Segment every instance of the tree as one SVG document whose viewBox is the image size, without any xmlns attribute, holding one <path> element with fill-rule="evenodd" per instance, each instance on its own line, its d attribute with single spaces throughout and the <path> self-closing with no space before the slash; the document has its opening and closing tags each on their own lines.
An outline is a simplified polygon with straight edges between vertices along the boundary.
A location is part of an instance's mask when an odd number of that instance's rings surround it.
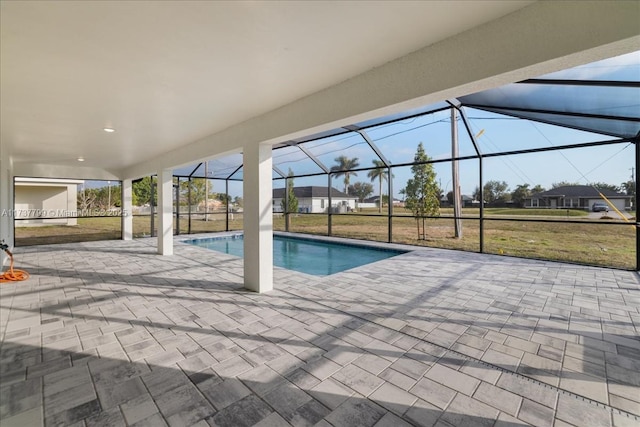
<svg viewBox="0 0 640 427">
<path fill-rule="evenodd" d="M 197 206 L 204 202 L 213 196 L 211 192 L 213 185 L 208 184 L 206 178 L 191 178 L 191 195 L 190 204 Z M 208 205 L 204 208 L 208 210 Z M 188 186 L 188 181 L 186 183 Z M 207 195 L 207 191 L 209 192 Z"/>
<path fill-rule="evenodd" d="M 495 202 L 507 200 L 508 184 L 504 181 L 491 180 L 486 183 L 483 187 L 484 195 L 484 200 L 489 204 L 495 203 Z"/>
<path fill-rule="evenodd" d="M 411 211 L 416 219 L 418 234 L 418 239 L 422 238 L 424 240 L 426 238 L 425 221 L 425 216 L 439 216 L 439 187 L 436 182 L 436 174 L 432 164 L 428 163 L 431 160 L 424 150 L 423 144 L 420 143 L 414 156 L 414 164 L 411 168 L 414 177 L 408 180 L 405 189 L 406 198 L 405 207 Z M 422 233 L 420 230 L 420 219 L 422 219 Z"/>
<path fill-rule="evenodd" d="M 290 221 L 290 213 L 294 213 L 298 212 L 298 205 L 299 205 L 297 197 L 295 196 L 294 189 L 293 171 L 289 168 L 288 176 L 286 179 L 286 196 L 281 201 L 281 207 L 283 212 L 285 216 L 285 230 L 289 231 Z"/>
<path fill-rule="evenodd" d="M 331 167 L 331 171 L 337 177 L 343 176 L 345 185 L 344 190 L 347 195 L 348 193 L 348 188 L 351 176 L 357 176 L 356 172 L 351 172 L 351 170 L 357 168 L 359 165 L 358 158 L 354 158 L 350 159 L 344 155 L 336 158 L 333 160 L 338 164 Z"/>
<path fill-rule="evenodd" d="M 636 183 L 637 182 L 629 180 L 631 181 L 623 182 L 620 186 L 620 187 L 624 193 L 628 196 L 632 196 L 631 202 L 634 210 L 635 210 L 636 206 Z"/>
<path fill-rule="evenodd" d="M 476 186 L 472 194 L 473 199 L 481 202 L 483 203 L 485 202 L 481 200 L 480 188 L 477 186 Z"/>
<path fill-rule="evenodd" d="M 379 203 L 379 212 L 382 213 L 382 193 L 382 187 L 383 181 L 388 180 L 389 174 L 388 168 L 386 166 L 381 160 L 373 160 L 372 162 L 377 168 L 369 171 L 367 176 L 370 178 L 371 182 L 374 182 L 375 180 L 379 180 L 379 196 L 380 194 Z"/>
<path fill-rule="evenodd" d="M 511 198 L 514 203 L 517 207 L 524 207 L 525 199 L 531 196 L 531 190 L 529 190 L 530 184 L 522 184 L 517 186 L 515 190 L 511 194 Z"/>
<path fill-rule="evenodd" d="M 230 201 L 231 197 L 225 193 L 214 193 L 213 196 L 215 199 L 221 201 L 224 205 L 228 205 L 228 204 Z"/>
<path fill-rule="evenodd" d="M 81 211 L 85 211 L 92 208 L 96 198 L 96 194 L 90 189 L 83 188 L 82 190 L 78 192 L 77 199 L 77 208 Z M 85 215 L 85 213 L 82 214 Z"/>
<path fill-rule="evenodd" d="M 621 192 L 621 187 L 614 185 L 601 182 L 594 182 L 596 183 L 591 183 L 591 186 L 601 191 L 604 190 L 609 190 L 617 193 Z"/>
<path fill-rule="evenodd" d="M 536 186 L 531 189 L 531 194 L 535 194 L 544 192 L 545 190 L 546 192 L 545 188 L 538 184 Z"/>
<path fill-rule="evenodd" d="M 454 201 L 454 195 L 453 191 L 449 191 L 446 196 L 447 202 L 450 204 L 448 205 L 453 205 Z"/>
<path fill-rule="evenodd" d="M 373 193 L 373 185 L 369 183 L 363 182 L 357 182 L 349 186 L 349 192 L 357 197 L 358 197 L 359 202 L 362 202 Z"/>
<path fill-rule="evenodd" d="M 571 182 L 565 181 L 562 181 L 553 183 L 552 182 L 551 189 L 555 189 L 560 187 L 569 186 L 577 186 L 582 185 L 578 182 Z"/>
<path fill-rule="evenodd" d="M 152 181 L 150 176 L 145 176 L 145 177 L 132 183 L 132 204 L 135 206 L 142 206 L 147 204 L 151 204 L 151 200 L 152 192 L 151 185 Z"/>
</svg>

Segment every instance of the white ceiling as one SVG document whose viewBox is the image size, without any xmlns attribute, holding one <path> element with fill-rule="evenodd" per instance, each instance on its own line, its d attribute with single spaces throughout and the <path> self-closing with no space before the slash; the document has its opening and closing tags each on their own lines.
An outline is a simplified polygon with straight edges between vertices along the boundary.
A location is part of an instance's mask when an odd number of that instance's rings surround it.
<svg viewBox="0 0 640 427">
<path fill-rule="evenodd" d="M 106 169 L 120 169 L 142 162 L 341 82 L 414 51 L 529 5 L 530 1 L 401 1 L 234 2 L 213 1 L 181 2 L 162 1 L 45 2 L 1 1 L 0 102 L 1 143 L 8 147 L 15 161 L 59 165 L 79 165 L 75 158 L 82 156 L 87 160 L 83 165 Z M 104 133 L 103 127 L 115 127 L 115 134 Z"/>
</svg>

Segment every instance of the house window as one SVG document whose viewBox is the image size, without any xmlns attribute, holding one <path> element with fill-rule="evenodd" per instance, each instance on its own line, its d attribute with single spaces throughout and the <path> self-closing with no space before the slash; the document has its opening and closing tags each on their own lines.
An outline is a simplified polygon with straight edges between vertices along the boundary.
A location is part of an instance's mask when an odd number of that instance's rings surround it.
<svg viewBox="0 0 640 427">
<path fill-rule="evenodd" d="M 325 207 L 325 199 L 321 199 L 321 208 L 324 209 Z"/>
</svg>

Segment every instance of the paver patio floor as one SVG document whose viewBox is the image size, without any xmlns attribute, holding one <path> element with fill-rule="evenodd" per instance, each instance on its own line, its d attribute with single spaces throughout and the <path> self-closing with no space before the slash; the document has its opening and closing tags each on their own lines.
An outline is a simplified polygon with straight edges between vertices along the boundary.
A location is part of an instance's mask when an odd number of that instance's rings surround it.
<svg viewBox="0 0 640 427">
<path fill-rule="evenodd" d="M 472 426 L 640 426 L 640 279 L 634 272 L 434 249 L 421 249 L 329 277 L 315 277 L 278 268 L 274 270 L 274 291 L 261 295 L 242 289 L 242 259 L 180 243 L 177 237 L 174 256 L 164 257 L 155 254 L 155 239 L 147 239 L 29 247 L 16 250 L 17 267 L 32 273 L 28 282 L 0 285 L 0 423 L 1 427 L 50 425 L 221 426 Z"/>
</svg>

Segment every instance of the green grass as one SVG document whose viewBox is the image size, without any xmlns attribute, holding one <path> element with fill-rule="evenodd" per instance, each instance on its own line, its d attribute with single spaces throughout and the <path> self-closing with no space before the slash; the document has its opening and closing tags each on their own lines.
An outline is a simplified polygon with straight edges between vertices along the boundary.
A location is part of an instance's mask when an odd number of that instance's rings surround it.
<svg viewBox="0 0 640 427">
<path fill-rule="evenodd" d="M 524 208 L 484 208 L 484 216 L 529 216 L 552 217 L 587 217 L 589 212 L 585 210 L 571 209 L 552 209 Z M 462 208 L 462 216 L 467 217 L 479 217 L 480 213 L 480 208 Z M 353 213 L 362 214 L 375 215 L 380 214 L 378 208 L 366 208 Z M 400 207 L 394 207 L 393 212 L 394 215 L 403 215 L 412 216 L 413 214 L 407 209 Z M 454 216 L 453 208 L 440 208 L 440 216 Z M 382 211 L 382 215 L 387 215 L 388 210 L 385 206 Z"/>
<path fill-rule="evenodd" d="M 578 222 L 509 221 L 505 218 L 549 217 L 556 220 L 566 217 L 566 210 L 526 209 L 505 209 L 491 208 L 484 211 L 491 220 L 484 221 L 484 252 L 530 258 L 544 259 L 627 269 L 636 269 L 635 224 L 612 219 L 596 223 L 580 220 L 588 214 L 582 211 L 571 211 L 571 219 Z M 453 218 L 446 218 L 454 212 L 443 209 L 440 218 L 426 220 L 428 237 L 424 240 L 417 239 L 416 220 L 408 214 L 404 216 L 396 208 L 393 213 L 400 216 L 392 218 L 393 230 L 392 241 L 396 243 L 471 251 L 480 251 L 480 233 L 477 209 L 463 209 L 463 238 L 454 238 Z M 16 227 L 16 245 L 21 246 L 37 244 L 62 243 L 121 238 L 120 218 L 79 218 L 77 226 Z M 365 212 L 332 216 L 332 236 L 381 241 L 388 241 L 388 217 L 378 215 L 378 209 L 372 209 Z M 324 215 L 292 215 L 290 231 L 311 234 L 328 235 L 328 217 Z M 191 229 L 192 233 L 224 231 L 226 226 L 224 214 L 210 216 L 209 221 L 192 218 Z M 150 236 L 150 216 L 134 216 L 134 237 Z M 236 214 L 229 224 L 231 230 L 242 230 L 242 215 Z M 284 217 L 274 216 L 274 230 L 285 230 Z M 185 235 L 188 230 L 188 219 L 181 216 L 180 233 Z"/>
</svg>

